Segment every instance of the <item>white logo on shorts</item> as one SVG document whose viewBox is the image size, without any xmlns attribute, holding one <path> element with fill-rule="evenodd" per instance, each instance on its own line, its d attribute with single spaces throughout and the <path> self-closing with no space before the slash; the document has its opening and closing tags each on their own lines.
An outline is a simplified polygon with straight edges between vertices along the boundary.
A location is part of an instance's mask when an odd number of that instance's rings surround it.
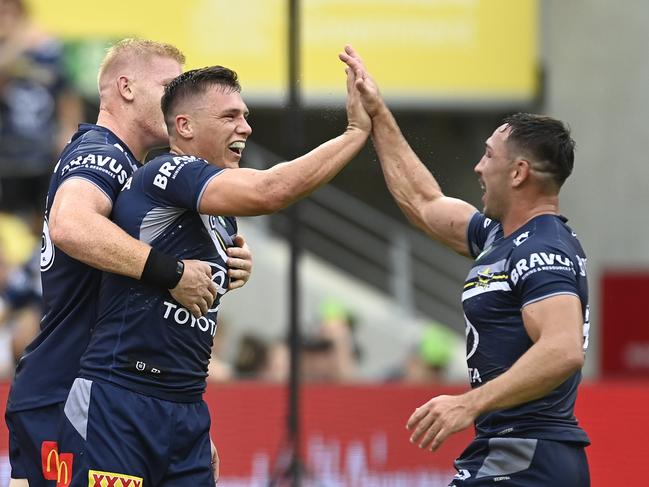
<svg viewBox="0 0 649 487">
<path fill-rule="evenodd" d="M 471 477 L 471 475 L 469 471 L 465 469 L 460 469 L 456 475 L 455 475 L 454 479 L 461 480 L 465 480 Z"/>
</svg>

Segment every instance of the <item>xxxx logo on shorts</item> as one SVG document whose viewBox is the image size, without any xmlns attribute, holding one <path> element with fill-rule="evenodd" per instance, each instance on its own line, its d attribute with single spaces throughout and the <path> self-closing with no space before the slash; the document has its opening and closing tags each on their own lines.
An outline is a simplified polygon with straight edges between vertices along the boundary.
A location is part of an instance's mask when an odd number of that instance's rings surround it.
<svg viewBox="0 0 649 487">
<path fill-rule="evenodd" d="M 55 480 L 57 487 L 68 487 L 72 479 L 73 453 L 58 453 L 58 443 L 54 441 L 43 441 L 41 447 L 42 470 L 45 480 Z"/>
<path fill-rule="evenodd" d="M 93 470 L 89 470 L 88 477 L 88 487 L 142 487 L 143 482 L 143 478 L 117 473 Z"/>
</svg>

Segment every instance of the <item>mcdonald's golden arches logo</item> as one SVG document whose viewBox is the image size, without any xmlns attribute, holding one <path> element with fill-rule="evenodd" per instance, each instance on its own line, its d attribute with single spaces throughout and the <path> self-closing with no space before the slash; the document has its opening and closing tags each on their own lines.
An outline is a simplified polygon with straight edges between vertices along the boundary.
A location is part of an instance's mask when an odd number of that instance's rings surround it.
<svg viewBox="0 0 649 487">
<path fill-rule="evenodd" d="M 43 441 L 41 448 L 42 469 L 43 475 L 46 480 L 52 480 L 56 481 L 56 487 L 68 487 L 72 479 L 73 453 L 59 453 L 57 441 Z"/>
</svg>

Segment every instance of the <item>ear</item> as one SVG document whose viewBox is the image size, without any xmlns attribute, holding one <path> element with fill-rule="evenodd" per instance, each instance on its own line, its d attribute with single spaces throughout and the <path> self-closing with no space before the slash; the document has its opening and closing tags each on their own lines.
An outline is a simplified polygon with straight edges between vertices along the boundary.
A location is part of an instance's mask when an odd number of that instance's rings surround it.
<svg viewBox="0 0 649 487">
<path fill-rule="evenodd" d="M 194 137 L 193 128 L 193 122 L 190 116 L 186 114 L 178 114 L 175 118 L 175 128 L 176 132 L 181 138 L 186 139 L 191 139 Z"/>
<path fill-rule="evenodd" d="M 122 75 L 118 77 L 116 82 L 118 91 L 123 98 L 129 101 L 133 101 L 134 96 L 132 84 L 132 80 L 125 76 L 126 75 Z"/>
<path fill-rule="evenodd" d="M 516 188 L 521 186 L 530 176 L 531 167 L 530 162 L 524 159 L 516 159 L 513 164 L 512 181 L 512 187 Z"/>
</svg>

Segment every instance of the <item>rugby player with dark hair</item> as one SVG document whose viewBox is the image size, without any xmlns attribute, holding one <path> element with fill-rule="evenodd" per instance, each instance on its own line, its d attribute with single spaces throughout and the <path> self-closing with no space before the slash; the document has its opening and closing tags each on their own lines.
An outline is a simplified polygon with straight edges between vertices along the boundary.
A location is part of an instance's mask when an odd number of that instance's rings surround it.
<svg viewBox="0 0 649 487">
<path fill-rule="evenodd" d="M 372 138 L 389 189 L 408 219 L 431 237 L 475 261 L 465 282 L 462 298 L 467 334 L 467 360 L 472 389 L 465 394 L 436 396 L 416 409 L 406 423 L 413 443 L 435 451 L 449 435 L 475 424 L 476 438 L 454 463 L 458 472 L 450 486 L 550 486 L 583 487 L 590 485 L 585 447 L 590 441 L 573 414 L 588 339 L 589 317 L 585 254 L 575 234 L 559 211 L 559 189 L 573 170 L 575 145 L 566 126 L 561 121 L 542 115 L 518 114 L 506 118 L 485 142 L 485 152 L 475 169 L 484 192 L 482 213 L 465 201 L 445 196 L 434 178 L 408 144 L 357 53 L 348 45 L 339 58 L 354 70 L 363 105 L 372 118 Z"/>
<path fill-rule="evenodd" d="M 170 140 L 170 153 L 162 154 L 137 170 L 126 184 L 113 209 L 113 220 L 132 236 L 152 245 L 157 251 L 210 263 L 219 296 L 207 314 L 196 320 L 164 292 L 129 277 L 105 274 L 102 284 L 99 317 L 90 343 L 82 359 L 80 372 L 67 399 L 60 448 L 75 455 L 75 466 L 71 485 L 86 485 L 89 479 L 131 482 L 135 485 L 178 486 L 213 486 L 209 433 L 210 417 L 206 403 L 202 400 L 219 307 L 228 284 L 226 251 L 238 229 L 235 217 L 273 213 L 310 194 L 337 174 L 365 144 L 372 126 L 353 86 L 353 73 L 348 69 L 347 126 L 345 132 L 295 160 L 278 164 L 266 170 L 239 168 L 241 156 L 252 130 L 247 121 L 248 109 L 242 98 L 236 73 L 227 68 L 216 66 L 185 72 L 167 85 L 161 102 Z"/>
<path fill-rule="evenodd" d="M 150 149 L 167 145 L 167 131 L 159 106 L 164 86 L 182 72 L 183 54 L 171 45 L 139 39 L 124 39 L 110 48 L 99 70 L 98 81 L 100 104 L 97 125 L 82 124 L 61 155 L 51 179 L 46 205 L 41 254 L 44 312 L 40 334 L 27 348 L 18 365 L 8 400 L 6 419 L 9 431 L 9 445 L 13 484 L 46 485 L 71 473 L 73 459 L 57 449 L 56 436 L 63 404 L 79 369 L 79 361 L 89 341 L 92 328 L 97 320 L 97 302 L 102 270 L 127 276 L 153 289 L 169 293 L 173 300 L 197 317 L 207 312 L 217 294 L 209 264 L 195 260 L 179 260 L 175 254 L 154 249 L 148 244 L 131 237 L 109 220 L 116 199 L 126 181 Z M 233 247 L 228 250 L 233 258 L 229 262 L 232 287 L 239 287 L 249 278 L 251 265 L 250 253 L 240 236 L 233 241 L 242 248 Z"/>
</svg>

